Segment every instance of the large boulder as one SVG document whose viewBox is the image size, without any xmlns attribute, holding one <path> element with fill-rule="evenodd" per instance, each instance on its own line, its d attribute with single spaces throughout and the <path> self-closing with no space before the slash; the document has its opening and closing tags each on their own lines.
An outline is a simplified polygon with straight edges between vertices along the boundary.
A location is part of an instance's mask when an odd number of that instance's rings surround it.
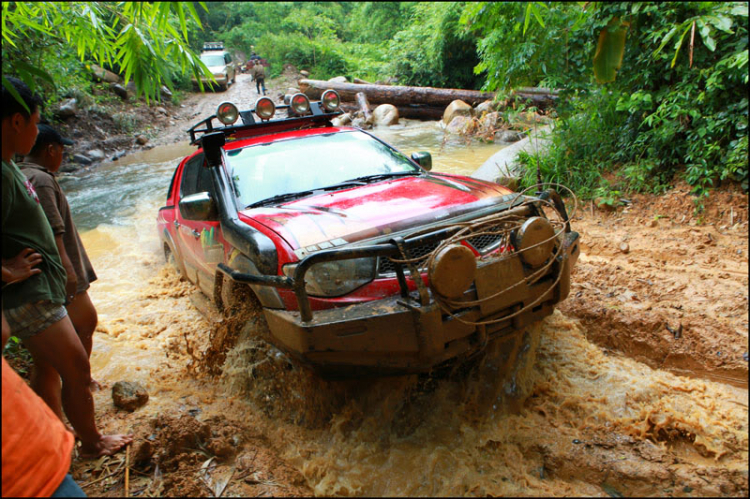
<svg viewBox="0 0 750 499">
<path fill-rule="evenodd" d="M 346 77 L 344 76 L 338 76 L 336 77 L 331 78 L 327 81 L 331 82 L 338 83 L 347 83 L 348 81 Z"/>
<path fill-rule="evenodd" d="M 103 68 L 93 63 L 90 67 L 93 74 L 97 79 L 102 80 L 109 83 L 117 83 L 121 80 L 118 75 Z"/>
<path fill-rule="evenodd" d="M 394 106 L 390 104 L 382 104 L 373 109 L 373 116 L 374 124 L 379 125 L 393 125 L 399 123 L 399 116 L 398 109 Z"/>
<path fill-rule="evenodd" d="M 60 118 L 64 119 L 73 116 L 77 115 L 77 100 L 74 98 L 72 98 L 62 102 L 56 114 Z"/>
<path fill-rule="evenodd" d="M 132 411 L 146 404 L 149 398 L 147 391 L 139 384 L 135 382 L 120 381 L 115 383 L 112 389 L 112 396 L 115 406 L 127 410 Z"/>
<path fill-rule="evenodd" d="M 455 117 L 460 116 L 471 117 L 473 112 L 472 106 L 461 100 L 455 100 L 445 109 L 443 117 L 443 122 L 447 125 L 451 123 Z"/>
</svg>

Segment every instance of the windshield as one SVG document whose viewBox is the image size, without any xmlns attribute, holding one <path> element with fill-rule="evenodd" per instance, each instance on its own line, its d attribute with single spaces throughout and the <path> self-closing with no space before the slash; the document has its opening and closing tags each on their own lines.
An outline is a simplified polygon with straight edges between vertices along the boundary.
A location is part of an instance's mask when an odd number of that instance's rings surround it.
<svg viewBox="0 0 750 499">
<path fill-rule="evenodd" d="M 221 66 L 225 65 L 224 57 L 222 55 L 214 54 L 212 55 L 201 55 L 201 59 L 204 64 L 209 67 Z"/>
<path fill-rule="evenodd" d="M 362 132 L 338 132 L 329 134 L 280 141 L 228 151 L 229 166 L 239 203 L 243 208 L 261 200 L 283 194 L 324 188 L 363 176 L 406 172 L 417 173 L 421 171 L 402 154 Z"/>
</svg>

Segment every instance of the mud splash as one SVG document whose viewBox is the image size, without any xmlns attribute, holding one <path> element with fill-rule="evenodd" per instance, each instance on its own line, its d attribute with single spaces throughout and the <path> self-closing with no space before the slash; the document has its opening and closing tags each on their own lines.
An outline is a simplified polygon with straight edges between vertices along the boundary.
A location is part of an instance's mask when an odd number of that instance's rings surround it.
<svg viewBox="0 0 750 499">
<path fill-rule="evenodd" d="M 141 176 L 143 190 L 129 200 L 127 209 L 105 223 L 94 217 L 81 235 L 100 278 L 89 291 L 101 317 L 92 355 L 93 377 L 110 385 L 119 380 L 137 381 L 149 390 L 150 402 L 131 414 L 114 409 L 108 389 L 95 394 L 98 420 L 104 431 L 133 431 L 137 439 L 130 493 L 144 495 L 217 495 L 220 486 L 224 495 L 612 495 L 681 496 L 748 495 L 748 394 L 746 385 L 714 383 L 747 377 L 747 288 L 747 198 L 720 199 L 726 212 L 708 210 L 717 223 L 703 226 L 693 219 L 691 201 L 676 191 L 672 202 L 635 199 L 628 213 L 584 213 L 575 222 L 584 242 L 570 298 L 538 328 L 539 343 L 533 368 L 517 374 L 515 387 L 498 383 L 496 373 L 502 369 L 502 344 L 485 356 L 448 371 L 364 381 L 326 382 L 316 377 L 263 340 L 263 321 L 256 317 L 236 321 L 203 317 L 194 306 L 195 288 L 164 263 L 153 222 L 176 160 L 165 158 Z M 77 460 L 72 471 L 89 495 L 123 496 L 124 483 L 120 474 L 103 480 L 95 462 Z M 107 206 L 94 204 L 85 208 L 98 217 Z M 69 180 L 85 191 L 94 179 Z M 629 243 L 629 253 L 617 250 L 622 239 Z M 84 191 L 75 203 L 89 203 Z"/>
</svg>

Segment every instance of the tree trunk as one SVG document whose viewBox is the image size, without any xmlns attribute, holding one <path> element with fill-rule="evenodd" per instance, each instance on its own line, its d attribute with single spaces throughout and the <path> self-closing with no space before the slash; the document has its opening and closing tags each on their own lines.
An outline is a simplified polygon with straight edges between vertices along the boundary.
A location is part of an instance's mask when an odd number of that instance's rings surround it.
<svg viewBox="0 0 750 499">
<path fill-rule="evenodd" d="M 312 99 L 319 99 L 323 91 L 327 89 L 332 89 L 338 92 L 342 100 L 349 101 L 354 101 L 358 92 L 362 92 L 366 95 L 369 102 L 378 104 L 389 103 L 397 106 L 406 106 L 414 104 L 426 104 L 437 107 L 445 107 L 455 100 L 459 99 L 471 105 L 475 105 L 486 100 L 494 99 L 494 93 L 482 92 L 472 90 L 450 89 L 427 87 L 394 86 L 386 85 L 341 83 L 317 80 L 303 79 L 298 81 L 300 90 Z"/>
<path fill-rule="evenodd" d="M 373 118 L 370 109 L 370 105 L 368 101 L 367 96 L 361 92 L 356 93 L 356 101 L 358 105 L 360 110 L 363 114 L 366 122 L 372 124 Z"/>
</svg>

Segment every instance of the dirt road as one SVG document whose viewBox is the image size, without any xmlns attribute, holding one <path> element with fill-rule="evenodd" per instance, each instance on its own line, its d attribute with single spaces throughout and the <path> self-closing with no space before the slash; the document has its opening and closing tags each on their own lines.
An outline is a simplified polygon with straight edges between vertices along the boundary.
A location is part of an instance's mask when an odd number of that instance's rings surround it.
<svg viewBox="0 0 750 499">
<path fill-rule="evenodd" d="M 101 315 L 95 348 L 108 354 L 109 369 L 141 363 L 151 400 L 133 413 L 114 409 L 109 388 L 95 394 L 98 420 L 106 431 L 134 431 L 137 440 L 128 454 L 92 461 L 75 460 L 72 473 L 89 495 L 183 496 L 446 495 L 744 496 L 748 495 L 748 195 L 727 189 L 711 194 L 705 214 L 697 215 L 687 188 L 682 186 L 661 197 L 635 196 L 628 208 L 609 213 L 581 206 L 573 222 L 583 241 L 570 297 L 541 326 L 541 341 L 535 371 L 527 381 L 534 389 L 521 408 L 502 407 L 490 357 L 465 370 L 441 376 L 405 376 L 371 381 L 323 382 L 256 337 L 263 324 L 255 317 L 242 324 L 204 318 L 196 311 L 194 287 L 180 278 L 156 256 L 139 256 L 150 277 L 122 297 L 124 313 Z M 181 119 L 158 140 L 165 144 L 184 139 L 185 124 L 212 112 L 223 99 L 249 107 L 258 96 L 248 75 L 240 75 L 227 92 L 188 97 Z M 93 372 L 97 379 L 112 384 L 118 380 Z M 229 352 L 217 347 L 232 339 Z M 126 491 L 125 468 L 130 469 Z"/>
</svg>

